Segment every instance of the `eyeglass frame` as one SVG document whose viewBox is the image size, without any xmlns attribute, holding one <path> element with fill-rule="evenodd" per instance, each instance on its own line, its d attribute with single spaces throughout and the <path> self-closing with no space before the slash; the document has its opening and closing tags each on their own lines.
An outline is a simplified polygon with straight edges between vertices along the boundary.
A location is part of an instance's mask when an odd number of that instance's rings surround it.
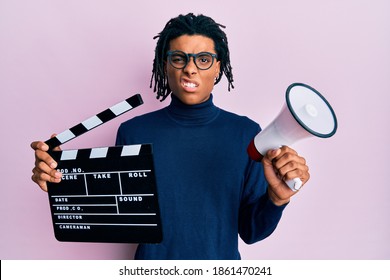
<svg viewBox="0 0 390 280">
<path fill-rule="evenodd" d="M 183 51 L 175 50 L 173 51 L 167 51 L 167 59 L 172 67 L 179 70 L 183 69 L 187 66 L 189 62 L 191 57 L 193 57 L 193 59 L 194 63 L 199 70 L 206 70 L 210 69 L 213 65 L 214 64 L 214 60 L 218 60 L 218 55 L 213 53 L 207 52 L 200 52 L 196 54 L 192 53 L 187 53 Z M 196 58 L 200 55 L 203 55 L 201 54 L 206 54 L 211 56 L 212 57 L 212 61 L 209 67 L 204 69 L 199 67 L 196 62 Z M 183 67 L 181 67 L 179 68 L 173 65 L 172 62 L 171 57 L 172 59 L 172 54 L 176 54 L 174 53 L 179 53 L 184 54 L 187 60 Z"/>
</svg>

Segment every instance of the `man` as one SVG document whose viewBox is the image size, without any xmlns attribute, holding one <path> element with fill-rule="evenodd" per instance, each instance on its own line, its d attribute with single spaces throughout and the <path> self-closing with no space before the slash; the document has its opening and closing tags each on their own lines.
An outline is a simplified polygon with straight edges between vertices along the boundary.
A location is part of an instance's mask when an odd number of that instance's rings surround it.
<svg viewBox="0 0 390 280">
<path fill-rule="evenodd" d="M 229 88 L 233 86 L 233 77 L 230 64 L 228 44 L 226 35 L 222 30 L 223 26 L 207 16 L 188 14 L 171 19 L 159 35 L 155 53 L 151 85 L 157 93 L 157 98 L 164 100 L 171 94 L 171 104 L 160 110 L 136 117 L 122 124 L 118 131 L 116 145 L 124 145 L 146 143 L 153 143 L 156 176 L 163 230 L 163 241 L 159 244 L 139 244 L 135 258 L 140 259 L 239 259 L 238 242 L 238 235 L 247 243 L 254 243 L 267 237 L 274 231 L 286 206 L 294 192 L 283 181 L 299 177 L 305 185 L 310 176 L 305 160 L 292 149 L 288 147 L 268 151 L 261 163 L 254 162 L 247 155 L 246 148 L 255 135 L 260 131 L 259 125 L 246 117 L 239 116 L 216 107 L 213 102 L 212 90 L 224 73 L 228 80 Z M 32 178 L 43 190 L 47 190 L 46 182 L 60 182 L 61 174 L 55 170 L 56 164 L 46 152 L 48 148 L 42 141 L 32 142 L 31 147 L 35 150 L 36 160 Z"/>
</svg>

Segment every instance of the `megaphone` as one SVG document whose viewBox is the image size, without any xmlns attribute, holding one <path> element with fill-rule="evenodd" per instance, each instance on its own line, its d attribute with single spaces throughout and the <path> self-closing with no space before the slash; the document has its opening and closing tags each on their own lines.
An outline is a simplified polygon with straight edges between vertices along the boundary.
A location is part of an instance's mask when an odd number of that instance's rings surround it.
<svg viewBox="0 0 390 280">
<path fill-rule="evenodd" d="M 337 129 L 337 119 L 333 109 L 327 100 L 315 89 L 303 83 L 293 83 L 286 89 L 286 102 L 283 106 L 279 114 L 265 129 L 258 133 L 248 146 L 247 151 L 250 157 L 256 161 L 261 161 L 266 152 L 271 149 L 275 149 L 285 145 L 289 146 L 299 140 L 310 137 L 315 136 L 322 138 L 328 138 L 334 135 Z M 295 179 L 286 181 L 287 185 L 294 191 L 299 190 L 302 185 L 302 181 L 298 178 L 293 178 Z"/>
</svg>

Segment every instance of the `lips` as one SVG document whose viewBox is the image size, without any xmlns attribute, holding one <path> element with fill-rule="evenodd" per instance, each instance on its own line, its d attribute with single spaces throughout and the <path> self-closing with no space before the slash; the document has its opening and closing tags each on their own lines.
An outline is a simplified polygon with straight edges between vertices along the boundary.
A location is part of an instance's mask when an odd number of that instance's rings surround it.
<svg viewBox="0 0 390 280">
<path fill-rule="evenodd" d="M 191 90 L 192 88 L 192 90 L 198 87 L 200 85 L 197 82 L 186 79 L 183 79 L 182 78 L 181 83 L 183 87 Z"/>
<path fill-rule="evenodd" d="M 196 86 L 196 84 L 194 83 L 183 83 L 183 86 L 191 88 L 195 88 Z"/>
</svg>

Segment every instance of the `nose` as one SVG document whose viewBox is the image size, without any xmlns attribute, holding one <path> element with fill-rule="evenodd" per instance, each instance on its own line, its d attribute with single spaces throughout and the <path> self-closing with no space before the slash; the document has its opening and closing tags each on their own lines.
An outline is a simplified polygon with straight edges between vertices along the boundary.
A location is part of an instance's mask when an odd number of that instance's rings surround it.
<svg viewBox="0 0 390 280">
<path fill-rule="evenodd" d="M 195 57 L 189 57 L 189 59 L 186 65 L 183 69 L 184 72 L 187 73 L 191 75 L 197 73 L 197 67 L 195 63 Z"/>
</svg>

